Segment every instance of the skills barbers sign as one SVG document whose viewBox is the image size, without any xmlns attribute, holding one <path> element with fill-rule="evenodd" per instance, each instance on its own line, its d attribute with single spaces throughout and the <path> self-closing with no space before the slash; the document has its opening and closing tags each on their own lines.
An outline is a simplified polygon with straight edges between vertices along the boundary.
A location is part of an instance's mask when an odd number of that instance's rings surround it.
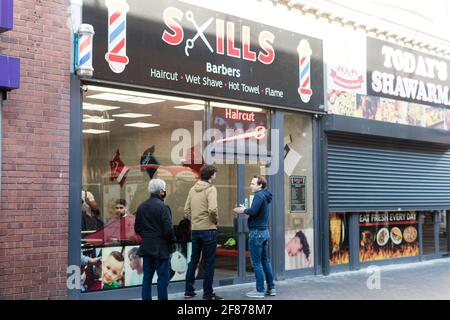
<svg viewBox="0 0 450 320">
<path fill-rule="evenodd" d="M 450 82 L 449 74 L 450 68 L 450 62 L 447 60 L 379 40 L 368 38 L 367 45 L 368 60 L 367 62 L 368 72 L 367 76 L 368 80 L 368 95 L 385 97 L 419 104 L 432 105 L 450 106 L 450 94 L 449 90 Z"/>
<path fill-rule="evenodd" d="M 283 106 L 323 112 L 323 54 L 322 41 L 310 37 L 279 29 L 176 1 L 154 0 L 150 1 L 130 0 L 85 0 L 83 6 L 83 22 L 94 25 L 95 36 L 93 64 L 95 79 L 150 87 L 204 96 L 245 101 L 267 105 Z"/>
</svg>

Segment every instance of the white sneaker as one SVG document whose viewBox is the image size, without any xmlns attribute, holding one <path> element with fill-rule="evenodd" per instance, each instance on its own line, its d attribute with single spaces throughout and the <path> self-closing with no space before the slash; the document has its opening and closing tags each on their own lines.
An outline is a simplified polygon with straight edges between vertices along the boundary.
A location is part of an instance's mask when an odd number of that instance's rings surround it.
<svg viewBox="0 0 450 320">
<path fill-rule="evenodd" d="M 265 295 L 270 296 L 276 296 L 277 294 L 276 290 L 274 287 L 273 289 L 267 290 L 265 291 Z"/>
<path fill-rule="evenodd" d="M 263 298 L 265 297 L 264 292 L 252 291 L 246 294 L 247 297 L 252 298 Z"/>
</svg>

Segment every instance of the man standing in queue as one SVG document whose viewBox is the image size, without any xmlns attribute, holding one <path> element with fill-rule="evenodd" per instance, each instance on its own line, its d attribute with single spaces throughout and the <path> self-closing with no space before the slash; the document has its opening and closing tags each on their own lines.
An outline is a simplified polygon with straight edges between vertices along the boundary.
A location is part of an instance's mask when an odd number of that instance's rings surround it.
<svg viewBox="0 0 450 320">
<path fill-rule="evenodd" d="M 185 216 L 191 220 L 192 238 L 192 253 L 186 276 L 185 298 L 191 298 L 196 296 L 194 285 L 195 283 L 195 274 L 201 255 L 204 266 L 203 295 L 203 299 L 208 300 L 224 300 L 215 294 L 212 287 L 214 275 L 216 255 L 217 241 L 218 208 L 217 197 L 217 190 L 213 184 L 217 173 L 217 167 L 210 165 L 205 165 L 200 172 L 200 179 L 190 190 L 185 206 Z"/>
<path fill-rule="evenodd" d="M 162 180 L 158 179 L 154 179 L 149 182 L 148 190 L 150 194 L 150 198 L 141 204 L 137 211 L 135 226 L 135 232 L 142 237 L 142 242 L 138 251 L 138 255 L 143 257 L 143 273 L 142 300 L 152 300 L 151 288 L 153 276 L 156 270 L 158 278 L 157 282 L 158 300 L 168 300 L 168 292 L 167 290 L 170 278 L 169 275 L 169 259 L 172 252 L 172 245 L 176 240 L 172 220 L 170 207 L 163 202 L 166 195 L 166 183 Z"/>
</svg>

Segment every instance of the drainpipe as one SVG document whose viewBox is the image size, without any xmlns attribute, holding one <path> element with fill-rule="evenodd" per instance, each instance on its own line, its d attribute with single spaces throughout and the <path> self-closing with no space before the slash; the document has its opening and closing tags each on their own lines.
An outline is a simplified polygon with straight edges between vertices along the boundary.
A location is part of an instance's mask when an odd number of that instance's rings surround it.
<svg viewBox="0 0 450 320">
<path fill-rule="evenodd" d="M 1 200 L 2 183 L 2 145 L 3 147 L 2 140 L 2 121 L 3 105 L 3 101 L 6 96 L 6 92 L 0 92 L 0 198 Z"/>
</svg>

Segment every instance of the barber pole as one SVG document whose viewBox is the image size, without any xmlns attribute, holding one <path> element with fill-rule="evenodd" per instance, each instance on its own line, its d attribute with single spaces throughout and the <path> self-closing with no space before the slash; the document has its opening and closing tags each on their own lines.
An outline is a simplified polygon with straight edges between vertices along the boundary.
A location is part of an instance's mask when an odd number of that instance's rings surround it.
<svg viewBox="0 0 450 320">
<path fill-rule="evenodd" d="M 129 10 L 129 6 L 126 0 L 106 0 L 105 4 L 108 9 L 108 53 L 106 53 L 105 58 L 113 72 L 118 73 L 122 73 L 129 62 L 129 59 L 126 54 L 126 15 Z"/>
<path fill-rule="evenodd" d="M 79 29 L 78 34 L 78 62 L 77 75 L 80 77 L 92 77 L 94 69 L 93 70 L 92 63 L 93 39 L 94 31 L 93 26 L 88 24 L 82 24 Z"/>
<path fill-rule="evenodd" d="M 312 51 L 309 43 L 306 39 L 301 40 L 297 49 L 299 56 L 299 87 L 298 91 L 300 95 L 301 99 L 304 103 L 308 103 L 310 100 L 313 93 L 311 89 L 311 59 Z"/>
</svg>

